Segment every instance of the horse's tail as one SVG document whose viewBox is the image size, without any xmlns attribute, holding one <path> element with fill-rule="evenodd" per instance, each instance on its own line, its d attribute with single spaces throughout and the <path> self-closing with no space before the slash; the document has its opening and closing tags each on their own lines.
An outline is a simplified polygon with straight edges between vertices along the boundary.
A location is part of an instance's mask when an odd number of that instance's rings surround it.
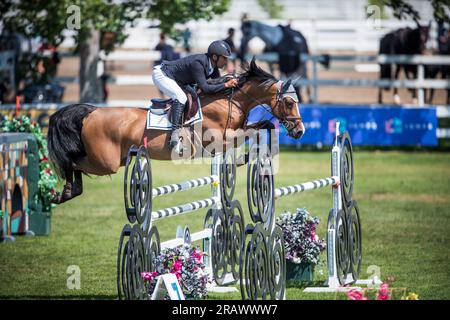
<svg viewBox="0 0 450 320">
<path fill-rule="evenodd" d="M 49 155 L 51 160 L 55 166 L 56 171 L 61 178 L 66 179 L 66 172 L 73 170 L 73 163 L 87 155 L 86 154 L 81 138 L 81 132 L 83 124 L 83 119 L 90 113 L 96 109 L 96 107 L 86 104 L 73 104 L 65 107 L 52 114 L 49 121 L 48 138 L 47 136 Z"/>
</svg>

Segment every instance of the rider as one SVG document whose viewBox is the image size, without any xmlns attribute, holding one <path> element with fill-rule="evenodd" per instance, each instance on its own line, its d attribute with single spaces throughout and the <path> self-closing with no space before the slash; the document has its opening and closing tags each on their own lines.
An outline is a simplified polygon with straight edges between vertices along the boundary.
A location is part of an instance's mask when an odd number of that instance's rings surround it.
<svg viewBox="0 0 450 320">
<path fill-rule="evenodd" d="M 227 64 L 227 59 L 231 54 L 231 50 L 228 44 L 220 39 L 211 43 L 206 54 L 196 54 L 172 61 L 163 61 L 161 65 L 154 67 L 152 76 L 155 86 L 172 99 L 171 116 L 172 132 L 169 144 L 170 148 L 177 150 L 179 154 L 181 149 L 179 136 L 179 132 L 182 126 L 182 115 L 187 101 L 187 97 L 180 86 L 191 85 L 197 84 L 202 91 L 207 94 L 216 93 L 228 88 L 237 86 L 237 79 L 230 79 L 224 83 L 210 84 L 206 80 L 210 78 L 216 78 L 220 77 L 219 68 L 224 68 Z"/>
</svg>

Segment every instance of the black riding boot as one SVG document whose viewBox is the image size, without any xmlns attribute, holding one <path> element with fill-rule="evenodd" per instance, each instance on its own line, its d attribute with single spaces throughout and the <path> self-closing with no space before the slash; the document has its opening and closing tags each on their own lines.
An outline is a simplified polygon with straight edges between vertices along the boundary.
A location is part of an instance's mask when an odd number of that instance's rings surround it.
<svg viewBox="0 0 450 320">
<path fill-rule="evenodd" d="M 182 146 L 180 142 L 179 134 L 182 127 L 182 117 L 184 110 L 185 106 L 186 105 L 181 103 L 177 100 L 175 100 L 172 105 L 171 110 L 171 116 L 170 121 L 172 125 L 172 131 L 170 140 L 169 145 L 171 149 L 176 151 L 179 155 L 180 154 L 182 150 Z"/>
</svg>

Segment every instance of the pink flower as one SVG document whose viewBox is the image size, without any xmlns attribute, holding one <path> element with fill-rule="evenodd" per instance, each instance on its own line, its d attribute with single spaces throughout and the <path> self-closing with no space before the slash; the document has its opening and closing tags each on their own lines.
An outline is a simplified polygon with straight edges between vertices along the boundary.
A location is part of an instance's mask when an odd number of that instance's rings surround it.
<svg viewBox="0 0 450 320">
<path fill-rule="evenodd" d="M 142 271 L 141 276 L 144 280 L 144 281 L 148 282 L 152 280 L 154 277 L 155 272 L 150 273 L 148 272 L 143 272 Z"/>
<path fill-rule="evenodd" d="M 180 276 L 181 277 L 182 263 L 180 260 L 177 260 L 173 265 L 171 270 L 170 272 L 174 274 L 176 274 L 178 280 Z"/>
<path fill-rule="evenodd" d="M 347 292 L 348 299 L 349 298 L 351 300 L 367 300 L 367 297 L 365 297 L 362 291 L 358 289 L 352 289 Z"/>
<path fill-rule="evenodd" d="M 200 252 L 194 251 L 193 255 L 195 260 L 195 264 L 196 263 L 198 264 L 202 262 L 203 253 L 199 251 Z"/>
<path fill-rule="evenodd" d="M 377 296 L 377 300 L 389 300 L 390 296 L 389 295 L 389 285 L 387 283 L 383 283 L 380 287 L 380 288 L 376 296 Z"/>
</svg>

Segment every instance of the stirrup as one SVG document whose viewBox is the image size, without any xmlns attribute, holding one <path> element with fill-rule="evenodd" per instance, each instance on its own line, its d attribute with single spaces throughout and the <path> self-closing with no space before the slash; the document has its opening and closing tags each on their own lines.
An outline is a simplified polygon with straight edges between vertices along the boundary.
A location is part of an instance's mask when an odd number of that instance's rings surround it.
<svg viewBox="0 0 450 320">
<path fill-rule="evenodd" d="M 173 151 L 181 157 L 184 151 L 183 143 L 182 142 L 182 138 L 180 137 L 177 142 L 174 146 L 171 146 L 171 152 L 173 152 Z"/>
</svg>

